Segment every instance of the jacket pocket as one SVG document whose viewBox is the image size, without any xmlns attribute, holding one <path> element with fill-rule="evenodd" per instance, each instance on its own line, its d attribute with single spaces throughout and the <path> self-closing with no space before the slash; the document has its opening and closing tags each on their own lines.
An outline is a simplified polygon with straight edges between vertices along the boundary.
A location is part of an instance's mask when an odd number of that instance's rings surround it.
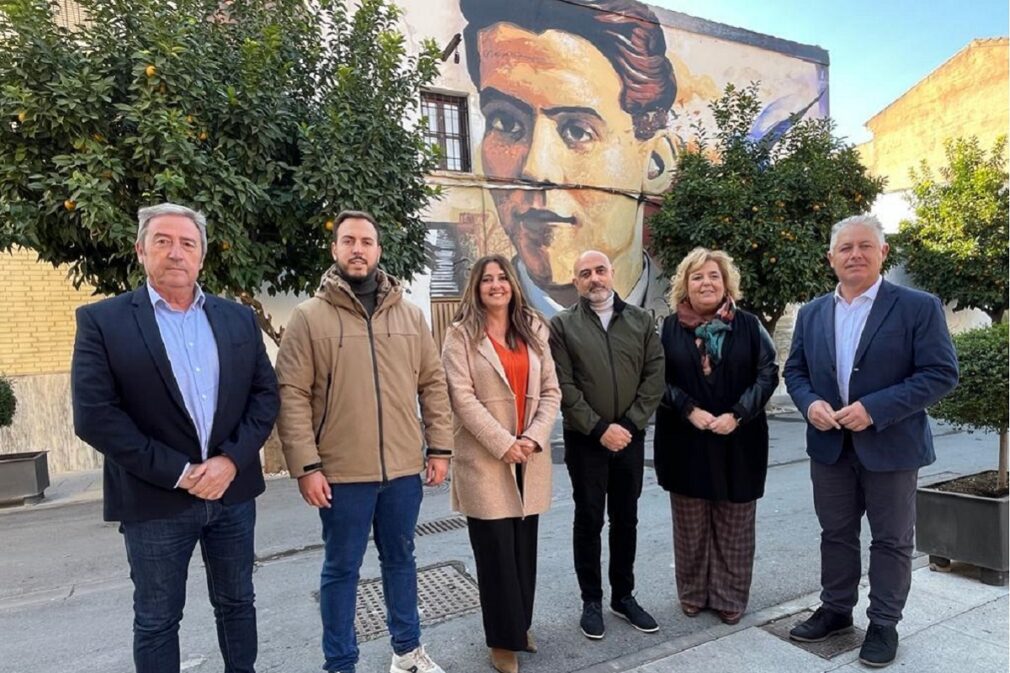
<svg viewBox="0 0 1010 673">
<path fill-rule="evenodd" d="M 317 447 L 319 446 L 328 416 L 330 408 L 330 397 L 332 385 L 332 371 L 327 376 L 327 381 L 324 396 L 324 406 L 320 422 L 315 434 L 315 440 Z"/>
</svg>

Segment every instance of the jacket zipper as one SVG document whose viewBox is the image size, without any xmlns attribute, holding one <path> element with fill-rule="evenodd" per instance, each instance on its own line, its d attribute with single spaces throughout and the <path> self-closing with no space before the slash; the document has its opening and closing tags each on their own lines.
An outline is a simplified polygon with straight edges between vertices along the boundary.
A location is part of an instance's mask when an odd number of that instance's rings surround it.
<svg viewBox="0 0 1010 673">
<path fill-rule="evenodd" d="M 614 419 L 613 423 L 619 421 L 618 408 L 618 387 L 615 367 L 609 332 L 605 330 L 605 337 L 607 345 L 609 362 L 612 381 Z M 612 316 L 611 322 L 613 322 L 613 318 Z"/>
<path fill-rule="evenodd" d="M 366 322 L 373 367 L 373 376 L 376 395 L 378 423 L 379 455 L 380 464 L 381 480 L 384 484 L 388 481 L 386 467 L 384 451 L 383 418 L 380 385 L 372 324 L 372 317 L 367 317 Z"/>
<path fill-rule="evenodd" d="M 321 440 L 321 436 L 324 429 L 328 414 L 330 402 L 330 397 L 332 382 L 332 372 L 329 372 L 327 376 L 327 380 L 324 397 L 324 408 L 321 420 L 315 437 L 317 448 Z"/>
<path fill-rule="evenodd" d="M 619 421 L 618 407 L 617 381 L 609 330 L 604 328 L 598 316 L 593 313 L 593 317 L 596 318 L 597 324 L 604 334 L 608 352 L 608 357 L 612 382 L 612 392 L 614 415 L 614 422 Z M 612 315 L 610 323 L 613 324 L 614 320 L 619 316 L 616 312 Z"/>
</svg>

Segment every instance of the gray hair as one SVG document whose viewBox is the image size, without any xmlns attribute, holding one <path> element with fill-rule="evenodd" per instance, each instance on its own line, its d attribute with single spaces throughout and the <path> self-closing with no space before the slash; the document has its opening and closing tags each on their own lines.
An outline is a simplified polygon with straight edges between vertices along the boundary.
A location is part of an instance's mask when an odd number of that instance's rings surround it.
<svg viewBox="0 0 1010 673">
<path fill-rule="evenodd" d="M 156 205 L 142 208 L 138 210 L 138 228 L 136 242 L 142 245 L 146 236 L 149 224 L 155 218 L 168 215 L 176 215 L 185 217 L 191 220 L 199 231 L 201 243 L 201 262 L 206 257 L 207 247 L 206 217 L 200 212 L 181 205 L 166 202 Z"/>
<path fill-rule="evenodd" d="M 861 225 L 866 227 L 873 231 L 880 245 L 883 246 L 886 241 L 883 226 L 879 220 L 873 215 L 856 215 L 841 220 L 833 225 L 830 236 L 829 251 L 833 251 L 838 237 L 843 230 L 851 226 Z"/>
</svg>

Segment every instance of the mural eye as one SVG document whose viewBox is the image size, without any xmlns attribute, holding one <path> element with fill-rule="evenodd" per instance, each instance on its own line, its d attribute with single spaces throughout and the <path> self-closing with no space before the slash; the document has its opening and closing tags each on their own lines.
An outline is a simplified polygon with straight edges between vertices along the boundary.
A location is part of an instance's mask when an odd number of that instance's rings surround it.
<svg viewBox="0 0 1010 673">
<path fill-rule="evenodd" d="M 568 120 L 559 124 L 559 133 L 565 142 L 570 146 L 579 145 L 594 141 L 598 138 L 596 132 L 589 124 L 576 120 Z"/>
<path fill-rule="evenodd" d="M 519 139 L 524 134 L 524 128 L 521 122 L 516 116 L 504 111 L 495 111 L 489 115 L 488 124 L 489 128 L 496 132 L 503 134 L 513 140 Z"/>
</svg>

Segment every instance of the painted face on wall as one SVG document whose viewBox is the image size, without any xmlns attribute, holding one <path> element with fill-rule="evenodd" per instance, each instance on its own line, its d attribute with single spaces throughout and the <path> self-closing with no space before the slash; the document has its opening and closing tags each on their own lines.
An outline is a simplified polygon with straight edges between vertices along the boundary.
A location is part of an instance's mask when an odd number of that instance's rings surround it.
<svg viewBox="0 0 1010 673">
<path fill-rule="evenodd" d="M 613 261 L 615 289 L 626 295 L 642 272 L 642 247 L 638 197 L 649 157 L 649 144 L 636 139 L 631 115 L 620 107 L 621 81 L 607 58 L 587 40 L 566 32 L 551 30 L 536 34 L 503 22 L 480 32 L 480 105 L 486 123 L 481 152 L 484 170 L 489 177 L 530 182 L 540 188 L 504 188 L 491 190 L 501 222 L 534 282 L 549 291 L 571 290 L 571 270 L 580 253 L 590 248 L 605 252 Z M 543 184 L 578 185 L 583 188 L 543 188 Z"/>
</svg>

